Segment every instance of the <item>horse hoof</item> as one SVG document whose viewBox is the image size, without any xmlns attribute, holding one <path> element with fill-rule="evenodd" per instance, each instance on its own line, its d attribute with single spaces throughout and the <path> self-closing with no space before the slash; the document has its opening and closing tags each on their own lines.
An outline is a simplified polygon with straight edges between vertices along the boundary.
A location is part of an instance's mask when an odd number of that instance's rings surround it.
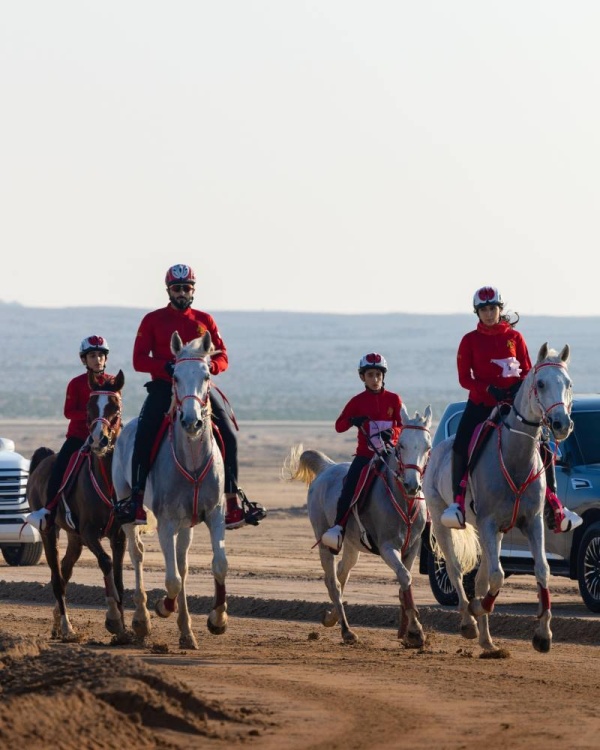
<svg viewBox="0 0 600 750">
<path fill-rule="evenodd" d="M 321 623 L 322 622 L 323 626 L 330 628 L 330 627 L 334 627 L 338 623 L 339 619 L 337 615 L 334 610 L 325 610 L 324 614 L 323 612 Z"/>
<path fill-rule="evenodd" d="M 199 650 L 198 644 L 194 635 L 191 633 L 185 636 L 181 636 L 179 641 L 179 645 L 181 649 L 190 650 Z"/>
<path fill-rule="evenodd" d="M 132 629 L 136 637 L 140 639 L 144 639 L 149 635 L 150 631 L 150 626 L 149 621 L 139 620 L 132 620 Z"/>
<path fill-rule="evenodd" d="M 207 628 L 212 635 L 221 635 L 225 633 L 227 629 L 227 622 L 219 626 L 216 625 L 211 621 L 210 616 L 207 619 Z"/>
<path fill-rule="evenodd" d="M 408 631 L 402 640 L 402 643 L 405 648 L 414 649 L 423 647 L 425 643 L 424 634 L 417 632 L 412 633 Z"/>
<path fill-rule="evenodd" d="M 353 644 L 358 643 L 359 640 L 357 635 L 353 632 L 353 631 L 349 630 L 347 632 L 343 634 L 343 640 L 344 644 L 349 644 L 349 645 Z"/>
<path fill-rule="evenodd" d="M 165 607 L 164 600 L 160 599 L 162 600 L 157 601 L 155 605 L 155 611 L 158 616 L 165 619 L 171 616 L 173 612 Z"/>
<path fill-rule="evenodd" d="M 535 650 L 541 653 L 547 653 L 551 650 L 552 640 L 549 638 L 541 636 L 535 634 L 532 640 L 532 644 Z"/>
<path fill-rule="evenodd" d="M 124 631 L 124 625 L 121 619 L 110 619 L 106 618 L 105 623 L 105 627 L 108 632 L 114 635 L 118 635 Z"/>
<path fill-rule="evenodd" d="M 461 626 L 460 631 L 461 636 L 466 639 L 473 640 L 478 638 L 479 636 L 478 628 L 476 624 L 472 622 L 472 624 Z"/>
</svg>

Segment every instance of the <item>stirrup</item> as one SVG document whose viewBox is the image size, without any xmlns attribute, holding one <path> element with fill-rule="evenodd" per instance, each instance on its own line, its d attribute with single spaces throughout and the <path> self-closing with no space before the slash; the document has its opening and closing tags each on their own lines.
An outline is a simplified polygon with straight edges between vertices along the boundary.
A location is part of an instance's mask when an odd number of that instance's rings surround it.
<svg viewBox="0 0 600 750">
<path fill-rule="evenodd" d="M 267 516 L 267 509 L 260 503 L 248 500 L 248 499 L 245 493 L 241 488 L 237 488 L 236 493 L 240 499 L 245 523 L 251 525 L 257 526 Z"/>
<path fill-rule="evenodd" d="M 465 512 L 463 507 L 459 503 L 455 502 L 447 507 L 442 514 L 440 519 L 443 525 L 448 528 L 455 529 L 464 530 L 466 526 L 465 519 Z"/>
<path fill-rule="evenodd" d="M 578 527 L 583 523 L 583 519 L 577 514 L 565 507 L 562 508 L 562 519 L 559 524 L 556 524 L 555 533 L 563 533 L 571 531 Z"/>
</svg>

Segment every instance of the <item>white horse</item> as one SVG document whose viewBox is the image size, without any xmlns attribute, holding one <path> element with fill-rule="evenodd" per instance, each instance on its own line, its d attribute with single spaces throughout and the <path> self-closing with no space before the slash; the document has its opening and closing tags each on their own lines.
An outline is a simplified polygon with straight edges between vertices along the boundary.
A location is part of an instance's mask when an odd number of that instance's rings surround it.
<svg viewBox="0 0 600 750">
<path fill-rule="evenodd" d="M 194 524 L 204 521 L 209 530 L 213 554 L 212 567 L 215 584 L 215 600 L 207 622 L 208 630 L 214 634 L 224 634 L 227 624 L 227 610 L 225 580 L 228 567 L 225 549 L 224 471 L 222 457 L 213 435 L 209 396 L 210 380 L 209 363 L 212 346 L 209 332 L 185 345 L 176 331 L 171 337 L 171 349 L 175 357 L 173 380 L 173 395 L 168 436 L 162 443 L 149 474 L 144 501 L 157 518 L 158 534 L 166 569 L 165 579 L 166 595 L 156 606 L 157 615 L 167 617 L 177 610 L 181 648 L 197 649 L 198 645 L 192 630 L 185 589 L 188 551 L 192 541 Z M 129 551 L 135 570 L 136 589 L 134 599 L 136 606 L 132 628 L 138 637 L 144 637 L 150 632 L 150 621 L 143 581 L 143 545 L 133 524 L 125 524 L 124 528 L 129 538 Z M 137 418 L 126 425 L 117 441 L 113 463 L 113 482 L 119 500 L 131 494 L 131 462 Z"/>
<path fill-rule="evenodd" d="M 402 429 L 396 450 L 377 466 L 377 475 L 367 498 L 358 512 L 355 507 L 347 523 L 339 566 L 335 564 L 335 556 L 329 548 L 320 542 L 323 533 L 333 524 L 343 481 L 350 464 L 334 462 L 321 452 L 312 450 L 302 451 L 302 446 L 293 447 L 284 465 L 284 473 L 288 478 L 306 481 L 309 486 L 307 501 L 309 517 L 318 543 L 321 563 L 329 596 L 334 607 L 324 613 L 322 622 L 328 628 L 340 623 L 343 642 L 354 643 L 359 640 L 348 624 L 342 598 L 351 570 L 357 562 L 361 551 L 366 549 L 380 556 L 395 573 L 400 587 L 399 593 L 401 612 L 398 636 L 407 647 L 422 647 L 425 639 L 412 594 L 411 583 L 411 568 L 420 547 L 421 535 L 426 523 L 426 510 L 421 493 L 422 479 L 431 446 L 430 428 L 432 417 L 431 407 L 427 407 L 423 417 L 417 412 L 412 420 L 403 404 L 402 411 Z"/>
<path fill-rule="evenodd" d="M 470 474 L 466 497 L 466 530 L 447 529 L 440 521 L 443 511 L 453 501 L 451 482 L 452 437 L 433 447 L 424 482 L 424 491 L 436 541 L 446 562 L 447 572 L 458 595 L 461 618 L 461 634 L 466 638 L 477 638 L 484 651 L 496 651 L 490 635 L 488 617 L 504 581 L 504 574 L 499 557 L 503 535 L 515 526 L 526 535 L 533 558 L 539 598 L 538 624 L 534 632 L 533 647 L 540 652 L 549 652 L 552 643 L 548 564 L 545 556 L 543 511 L 546 485 L 545 472 L 539 449 L 542 428 L 546 425 L 557 442 L 566 439 L 574 426 L 571 420 L 572 385 L 568 371 L 569 347 L 565 346 L 559 354 L 544 344 L 539 351 L 537 361 L 524 380 L 509 411 L 495 427 Z M 475 581 L 475 598 L 469 603 L 462 584 L 462 575 L 474 567 L 479 553 L 481 560 Z M 477 534 L 472 534 L 472 526 L 476 528 Z"/>
</svg>

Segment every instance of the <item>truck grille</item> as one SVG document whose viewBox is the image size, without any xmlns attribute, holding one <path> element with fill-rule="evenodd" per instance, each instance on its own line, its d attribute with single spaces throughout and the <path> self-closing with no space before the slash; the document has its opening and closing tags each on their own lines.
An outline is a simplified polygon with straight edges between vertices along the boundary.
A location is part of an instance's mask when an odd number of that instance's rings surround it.
<svg viewBox="0 0 600 750">
<path fill-rule="evenodd" d="M 28 478 L 28 472 L 15 468 L 0 468 L 0 506 L 4 506 L 8 505 L 15 506 L 26 505 L 26 486 Z"/>
</svg>

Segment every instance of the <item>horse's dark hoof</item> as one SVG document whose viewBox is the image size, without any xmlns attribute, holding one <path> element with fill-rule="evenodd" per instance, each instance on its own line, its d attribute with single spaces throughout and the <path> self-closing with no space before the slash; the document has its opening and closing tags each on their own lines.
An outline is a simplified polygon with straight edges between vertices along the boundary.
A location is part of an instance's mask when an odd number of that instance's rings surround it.
<svg viewBox="0 0 600 750">
<path fill-rule="evenodd" d="M 216 626 L 211 622 L 210 618 L 207 618 L 207 628 L 211 634 L 216 635 L 221 635 L 225 633 L 227 629 L 227 625 L 220 626 Z"/>
<path fill-rule="evenodd" d="M 552 640 L 548 638 L 539 636 L 540 635 L 535 634 L 532 640 L 532 644 L 535 650 L 541 653 L 547 653 L 551 650 Z"/>
</svg>

